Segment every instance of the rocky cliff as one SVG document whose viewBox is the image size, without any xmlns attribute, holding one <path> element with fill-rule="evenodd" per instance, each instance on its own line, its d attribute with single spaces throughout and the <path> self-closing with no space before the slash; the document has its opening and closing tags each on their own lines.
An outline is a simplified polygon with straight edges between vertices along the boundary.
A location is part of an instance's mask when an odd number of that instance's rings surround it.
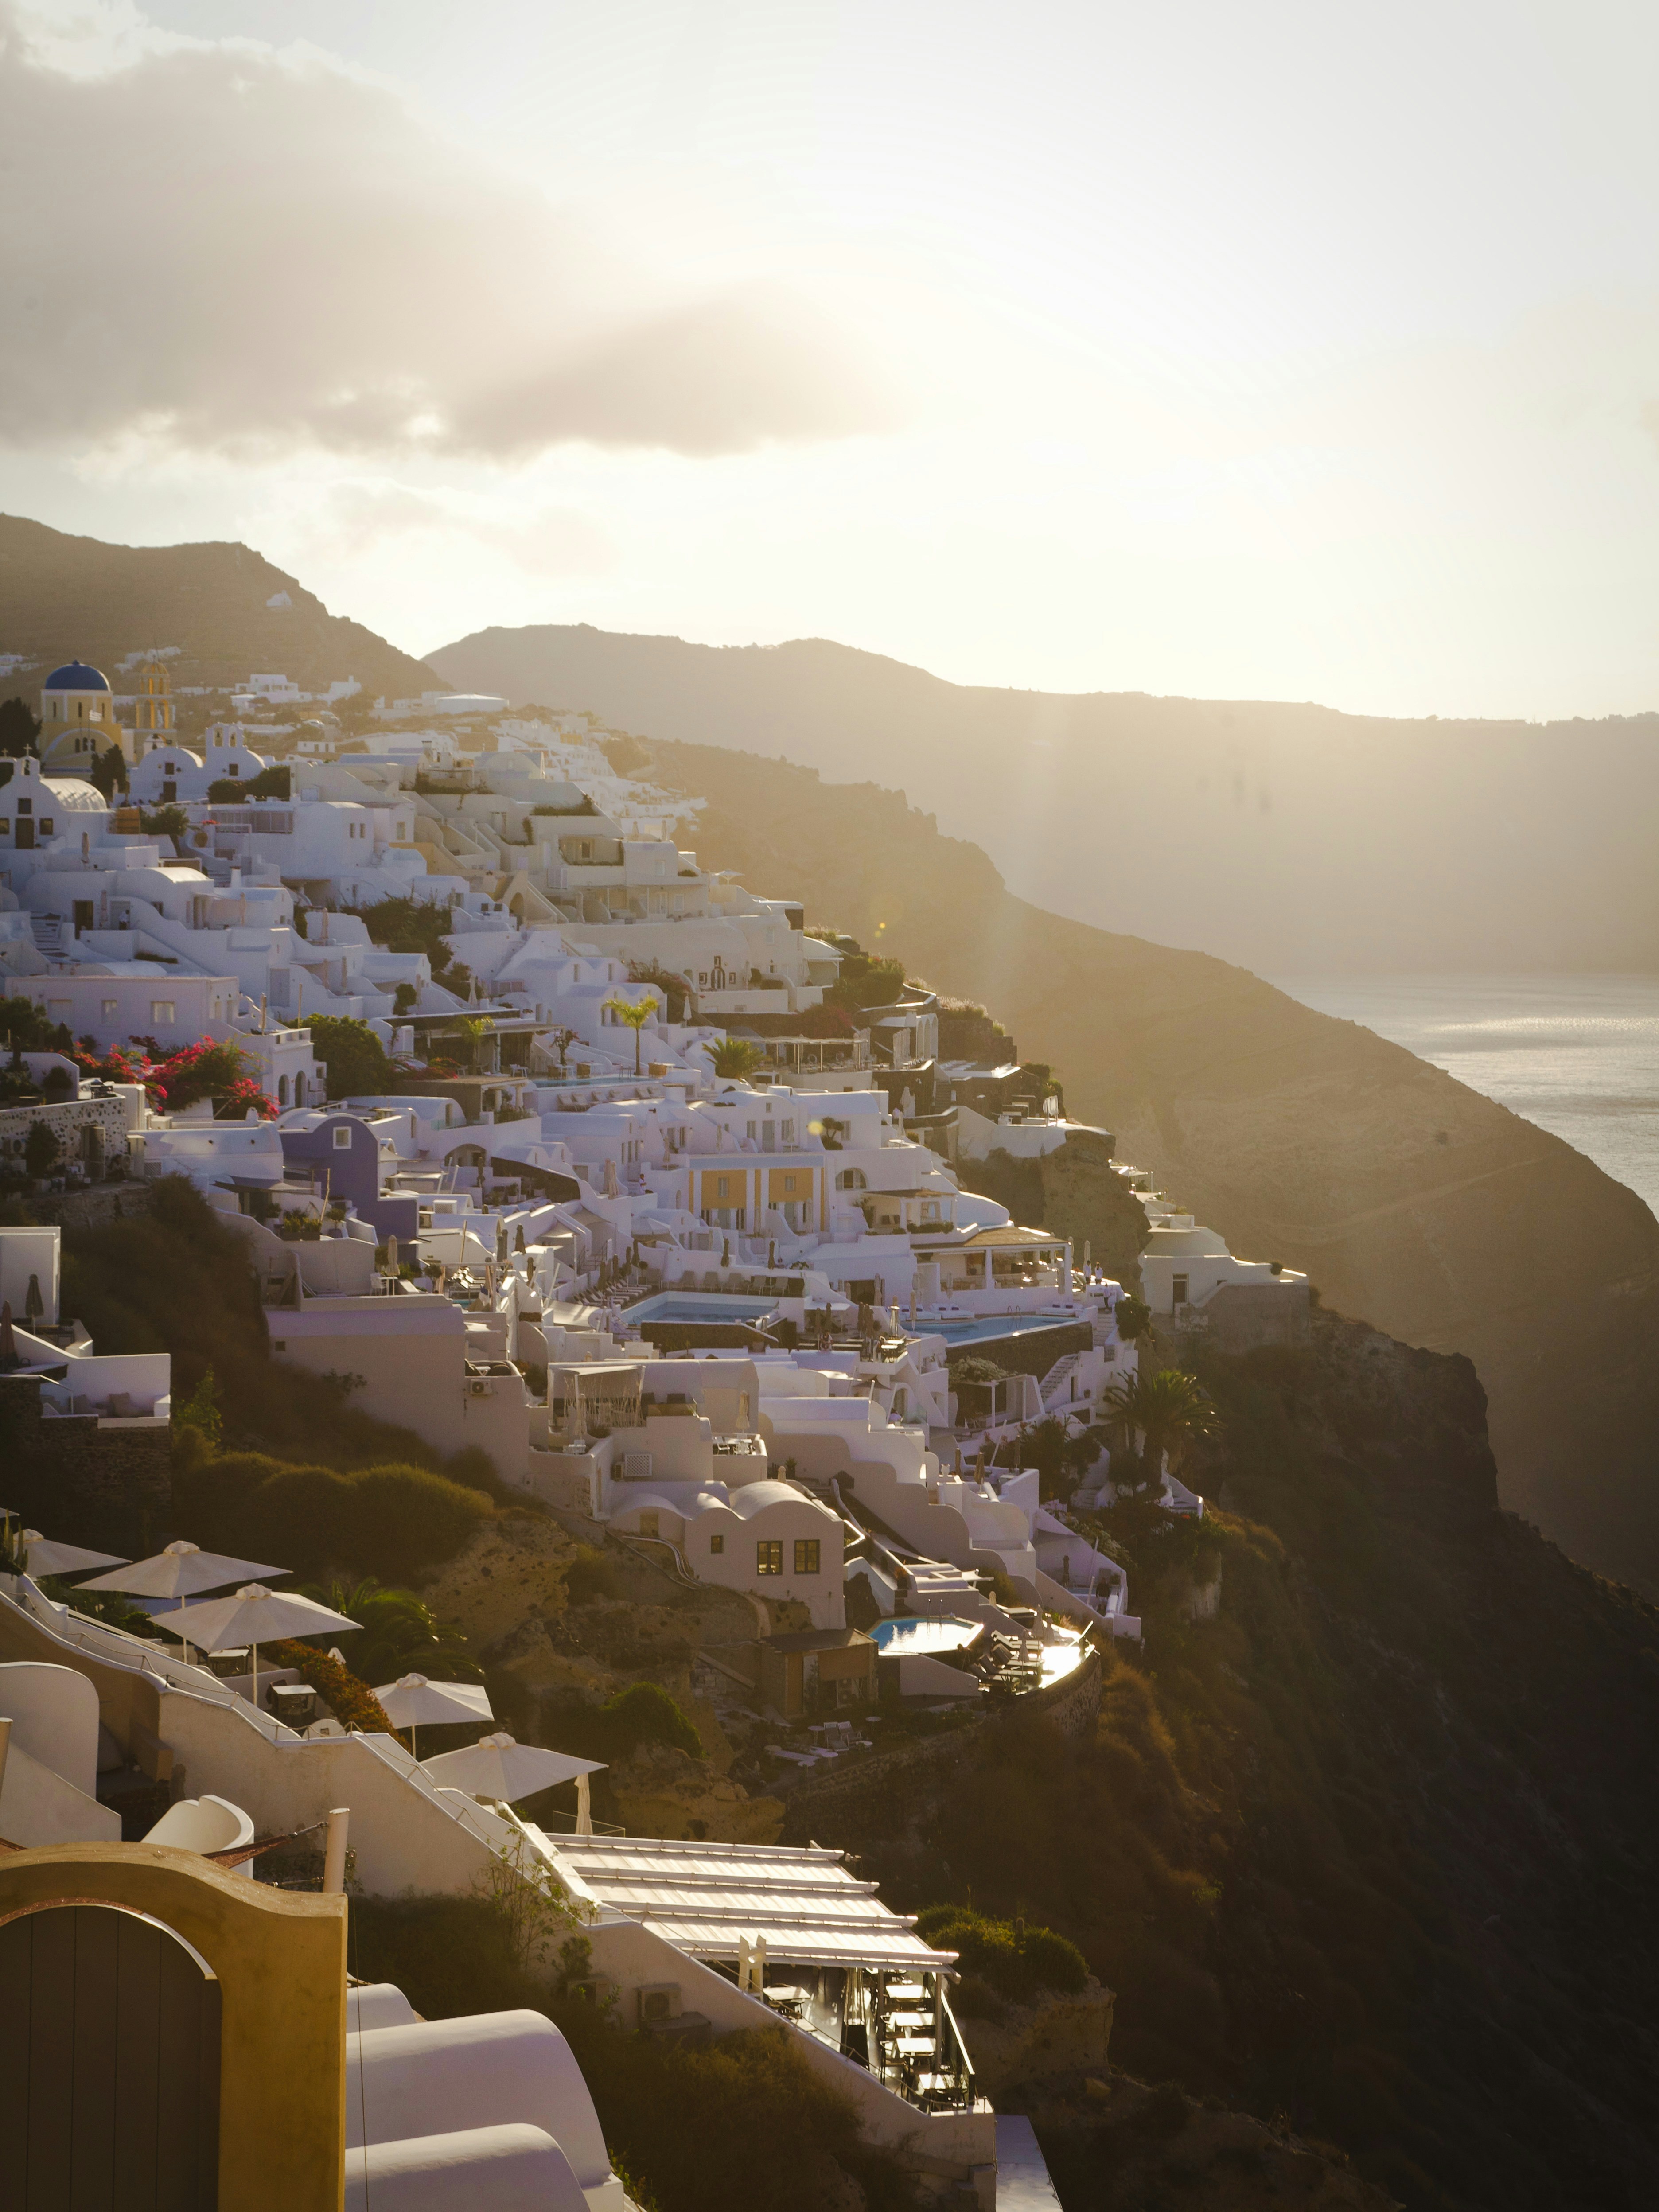
<svg viewBox="0 0 1659 2212">
<path fill-rule="evenodd" d="M 996 2049 L 1004 2107 L 1034 2116 L 1072 2212 L 1180 2203 L 1203 2206 L 1406 2203 L 1415 2212 L 1516 2212 L 1557 2206 L 1639 2212 L 1659 2171 L 1659 2057 L 1647 2027 L 1659 1995 L 1659 1785 L 1643 1750 L 1659 1725 L 1659 1612 L 1629 1592 L 1600 1581 L 1498 1508 L 1480 1389 L 1469 1362 L 1404 1346 L 1364 1324 L 1320 1313 L 1310 1349 L 1200 1362 L 1224 1425 L 1193 1477 L 1213 1505 L 1201 1523 L 1127 1504 L 1090 1523 L 1127 1565 L 1146 1648 L 1116 1647 L 1094 1729 L 1074 1738 L 993 1721 L 957 1761 L 890 1772 L 812 1811 L 814 1836 L 853 1848 L 892 1903 L 915 1911 L 945 1900 L 1060 1929 L 1115 1996 L 1110 2060 L 1123 2075 L 1018 2034 Z M 1218 1608 L 1194 1619 L 1192 1590 L 1219 1587 Z"/>
<path fill-rule="evenodd" d="M 1659 1326 L 1659 1225 L 1640 1200 L 1567 1146 L 1361 1027 L 1321 1015 L 1226 963 L 1073 923 L 1011 896 L 983 852 L 940 835 L 933 818 L 875 786 L 826 786 L 811 771 L 715 748 L 660 744 L 652 752 L 665 779 L 709 799 L 695 840 L 706 863 L 737 868 L 756 890 L 804 898 L 811 925 L 839 927 L 895 954 L 939 989 L 988 1003 L 1030 1057 L 1051 1060 L 1066 1080 L 1068 1107 L 1116 1133 L 1118 1155 L 1153 1170 L 1161 1185 L 1225 1234 L 1239 1254 L 1307 1269 L 1329 1305 L 1368 1316 L 1399 1339 L 1472 1358 L 1488 1395 L 1503 1500 L 1600 1571 L 1659 1589 L 1659 1366 L 1650 1352 Z M 1101 825 L 1101 866 L 1110 866 L 1112 831 Z"/>
</svg>

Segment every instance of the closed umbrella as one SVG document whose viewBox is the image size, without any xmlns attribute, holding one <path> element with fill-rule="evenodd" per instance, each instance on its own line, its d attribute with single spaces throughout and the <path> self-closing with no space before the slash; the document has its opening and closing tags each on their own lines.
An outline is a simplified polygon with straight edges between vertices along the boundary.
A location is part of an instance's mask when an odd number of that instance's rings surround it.
<svg viewBox="0 0 1659 2212">
<path fill-rule="evenodd" d="M 178 1598 L 181 1611 L 191 1595 L 219 1589 L 247 1577 L 283 1575 L 289 1569 L 202 1551 L 196 1544 L 182 1540 L 168 1544 L 162 1553 L 82 1585 L 86 1589 L 118 1590 L 127 1594 L 157 1598 Z"/>
<path fill-rule="evenodd" d="M 329 1630 L 356 1631 L 361 1625 L 349 1617 L 295 1593 L 275 1593 L 256 1582 L 239 1589 L 234 1595 L 207 1601 L 188 1612 L 188 1633 L 202 1650 L 211 1652 L 252 1647 L 252 1701 L 258 1705 L 258 1650 L 259 1644 L 291 1637 L 315 1636 Z M 182 1637 L 187 1631 L 179 1617 L 187 1610 L 182 1606 L 152 1616 L 155 1625 Z"/>
<path fill-rule="evenodd" d="M 395 1728 L 409 1727 L 417 1758 L 417 1726 L 494 1720 L 487 1692 L 482 1685 L 434 1682 L 418 1673 L 409 1673 L 392 1684 L 377 1688 L 374 1693 Z"/>
<path fill-rule="evenodd" d="M 107 1555 L 45 1539 L 38 1530 L 24 1529 L 21 1539 L 27 1561 L 27 1571 L 33 1577 L 80 1573 L 95 1567 L 111 1567 L 125 1564 L 119 1555 Z"/>
<path fill-rule="evenodd" d="M 586 1778 L 602 1769 L 604 1763 L 589 1761 L 537 1747 L 520 1744 L 508 1734 L 498 1734 L 483 1738 L 474 1745 L 440 1755 L 423 1763 L 422 1771 L 440 1785 L 459 1789 L 474 1796 L 512 1802 L 562 1782 Z"/>
</svg>

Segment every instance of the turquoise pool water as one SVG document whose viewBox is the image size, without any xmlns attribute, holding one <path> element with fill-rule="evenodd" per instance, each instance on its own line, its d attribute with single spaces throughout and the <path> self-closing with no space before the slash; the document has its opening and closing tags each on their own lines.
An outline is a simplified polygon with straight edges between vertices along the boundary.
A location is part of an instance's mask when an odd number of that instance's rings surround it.
<svg viewBox="0 0 1659 2212">
<path fill-rule="evenodd" d="M 707 1293 L 690 1295 L 664 1291 L 626 1309 L 624 1317 L 630 1322 L 653 1322 L 689 1323 L 705 1321 L 757 1320 L 773 1310 L 777 1299 L 751 1295 Z"/>
<path fill-rule="evenodd" d="M 916 1333 L 941 1335 L 949 1345 L 1013 1336 L 1041 1330 L 1076 1325 L 1068 1316 L 1055 1315 L 1017 1314 L 979 1316 L 969 1319 L 932 1323 L 919 1319 Z"/>
</svg>

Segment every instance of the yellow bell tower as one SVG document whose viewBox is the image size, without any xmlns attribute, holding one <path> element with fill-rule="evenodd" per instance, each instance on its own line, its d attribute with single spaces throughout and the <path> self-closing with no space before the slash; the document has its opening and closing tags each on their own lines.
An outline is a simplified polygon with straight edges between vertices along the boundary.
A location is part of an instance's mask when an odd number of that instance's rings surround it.
<svg viewBox="0 0 1659 2212">
<path fill-rule="evenodd" d="M 140 761 L 157 746 L 168 744 L 175 741 L 174 707 L 170 694 L 170 681 L 166 667 L 158 659 L 146 660 L 139 672 L 139 686 L 135 711 L 134 755 Z"/>
</svg>

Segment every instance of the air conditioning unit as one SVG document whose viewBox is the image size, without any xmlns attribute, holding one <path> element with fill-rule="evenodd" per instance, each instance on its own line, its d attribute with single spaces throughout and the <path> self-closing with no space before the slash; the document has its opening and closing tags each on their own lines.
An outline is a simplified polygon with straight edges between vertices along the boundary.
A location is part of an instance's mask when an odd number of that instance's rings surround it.
<svg viewBox="0 0 1659 2212">
<path fill-rule="evenodd" d="M 468 1395 L 477 1398 L 488 1397 L 493 1395 L 495 1387 L 493 1381 L 485 1377 L 468 1378 Z"/>
<path fill-rule="evenodd" d="M 678 2018 L 682 2010 L 681 1985 L 674 1984 L 641 1985 L 638 1991 L 639 2015 L 640 2026 L 646 2027 Z"/>
</svg>

